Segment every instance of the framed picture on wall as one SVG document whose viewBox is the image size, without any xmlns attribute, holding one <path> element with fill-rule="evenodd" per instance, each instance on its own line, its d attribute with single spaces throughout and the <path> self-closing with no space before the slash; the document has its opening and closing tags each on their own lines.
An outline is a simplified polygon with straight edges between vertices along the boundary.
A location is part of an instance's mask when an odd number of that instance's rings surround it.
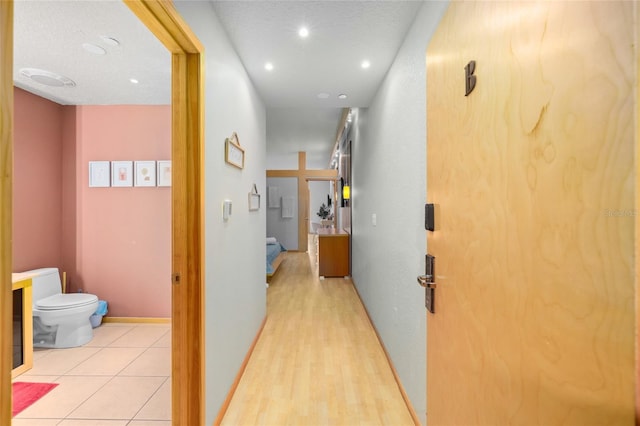
<svg viewBox="0 0 640 426">
<path fill-rule="evenodd" d="M 260 195 L 258 192 L 256 184 L 254 184 L 251 191 L 250 191 L 248 195 L 249 211 L 256 211 L 260 209 Z"/>
<path fill-rule="evenodd" d="M 162 187 L 170 187 L 172 179 L 172 168 L 170 160 L 163 160 L 157 162 L 157 186 Z"/>
<path fill-rule="evenodd" d="M 89 187 L 110 187 L 110 161 L 89 161 Z"/>
<path fill-rule="evenodd" d="M 156 161 L 135 161 L 135 179 L 134 183 L 136 187 L 156 187 Z"/>
<path fill-rule="evenodd" d="M 240 143 L 237 134 L 234 132 L 230 138 L 225 139 L 225 161 L 229 164 L 234 166 L 240 169 L 244 168 L 245 155 L 245 151 L 240 145 Z"/>
<path fill-rule="evenodd" d="M 271 186 L 269 186 L 267 192 L 267 200 L 268 208 L 280 208 L 280 204 L 279 187 Z"/>
<path fill-rule="evenodd" d="M 282 197 L 282 203 L 281 214 L 282 218 L 293 218 L 294 216 L 294 210 L 296 205 L 294 197 L 287 196 L 283 196 L 285 197 Z"/>
<path fill-rule="evenodd" d="M 133 161 L 111 161 L 111 187 L 131 187 L 133 184 Z"/>
</svg>

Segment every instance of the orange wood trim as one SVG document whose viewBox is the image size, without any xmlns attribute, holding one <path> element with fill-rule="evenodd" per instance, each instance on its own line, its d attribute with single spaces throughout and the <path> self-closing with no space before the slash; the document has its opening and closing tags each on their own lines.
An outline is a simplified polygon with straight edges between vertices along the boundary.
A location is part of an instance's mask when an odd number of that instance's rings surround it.
<svg viewBox="0 0 640 426">
<path fill-rule="evenodd" d="M 306 170 L 304 176 L 308 180 L 336 180 L 338 177 L 338 173 L 336 169 L 323 169 L 319 170 Z"/>
<path fill-rule="evenodd" d="M 267 177 L 298 177 L 300 171 L 296 170 L 268 170 L 266 171 Z"/>
<path fill-rule="evenodd" d="M 191 54 L 187 55 L 173 54 L 172 91 L 173 128 L 172 159 L 173 166 L 172 185 L 172 228 L 173 274 L 180 274 L 180 283 L 172 285 L 172 344 L 172 408 L 173 423 L 182 425 L 203 424 L 205 416 L 204 397 L 205 346 L 204 341 L 204 240 L 203 149 L 203 117 L 202 60 L 201 55 Z"/>
<path fill-rule="evenodd" d="M 635 125 L 636 165 L 635 163 L 636 183 L 636 201 L 635 206 L 636 228 L 635 255 L 636 265 L 635 282 L 636 287 L 635 291 L 636 301 L 636 426 L 640 426 L 640 274 L 638 273 L 640 270 L 640 170 L 640 124 L 636 118 Z M 636 79 L 635 83 L 636 89 L 634 106 L 635 112 L 634 117 L 638 117 L 640 110 L 637 103 L 640 102 L 640 5 L 635 1 L 633 5 L 636 18 L 635 21 L 635 37 Z"/>
<path fill-rule="evenodd" d="M 203 181 L 204 173 L 204 101 L 202 45 L 168 0 L 125 0 L 126 4 L 172 53 L 172 274 L 180 276 L 180 281 L 172 286 L 172 423 L 178 425 L 199 425 L 204 423 L 204 361 L 205 357 L 204 332 L 204 189 Z"/>
<path fill-rule="evenodd" d="M 215 426 L 220 425 L 222 421 L 240 381 L 249 361 L 257 343 L 265 326 L 267 319 L 266 315 L 248 351 L 236 377 L 222 406 L 213 424 Z"/>
<path fill-rule="evenodd" d="M 298 163 L 299 175 L 297 179 L 298 197 L 298 250 L 306 250 L 308 243 L 308 223 L 309 188 L 308 183 L 304 178 L 306 170 L 306 152 L 298 152 Z"/>
<path fill-rule="evenodd" d="M 113 323 L 136 324 L 171 324 L 172 320 L 171 318 L 165 318 L 143 317 L 104 317 L 102 321 L 104 323 Z"/>
<path fill-rule="evenodd" d="M 352 286 L 369 321 L 373 329 L 386 357 L 401 394 L 413 420 L 415 426 L 421 426 L 421 423 L 417 414 L 414 409 L 412 404 L 403 386 L 386 348 L 379 334 L 359 293 L 352 276 Z"/>
<path fill-rule="evenodd" d="M 180 15 L 176 10 L 171 0 L 123 0 L 127 5 L 162 43 L 168 49 L 173 53 L 192 54 L 198 54 L 204 50 L 203 46 Z M 152 21 L 147 21 L 147 17 L 150 12 L 156 18 Z"/>
<path fill-rule="evenodd" d="M 13 137 L 13 6 L 13 0 L 0 1 L 0 198 L 1 202 L 0 213 L 0 272 L 0 334 L 4 336 L 12 336 L 12 290 L 11 284 L 12 261 L 12 179 Z M 5 425 L 11 424 L 12 403 L 11 380 L 10 372 L 13 364 L 12 339 L 3 338 L 0 345 L 0 424 Z"/>
<path fill-rule="evenodd" d="M 266 173 L 267 178 L 277 178 L 282 177 L 297 178 L 298 216 L 298 250 L 305 251 L 308 244 L 308 218 L 310 214 L 308 211 L 308 199 L 309 193 L 308 180 L 337 180 L 338 173 L 336 169 L 306 170 L 306 152 L 298 152 L 298 170 L 267 170 Z"/>
</svg>

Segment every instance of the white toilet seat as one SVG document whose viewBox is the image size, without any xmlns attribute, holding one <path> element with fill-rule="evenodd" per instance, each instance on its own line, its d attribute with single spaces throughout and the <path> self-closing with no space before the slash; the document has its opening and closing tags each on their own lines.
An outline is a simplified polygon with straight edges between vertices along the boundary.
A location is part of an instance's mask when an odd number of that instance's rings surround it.
<svg viewBox="0 0 640 426">
<path fill-rule="evenodd" d="M 95 303 L 99 300 L 96 295 L 84 293 L 70 293 L 68 294 L 56 294 L 36 301 L 35 305 L 36 309 L 43 311 L 48 311 L 66 309 L 81 307 Z"/>
</svg>

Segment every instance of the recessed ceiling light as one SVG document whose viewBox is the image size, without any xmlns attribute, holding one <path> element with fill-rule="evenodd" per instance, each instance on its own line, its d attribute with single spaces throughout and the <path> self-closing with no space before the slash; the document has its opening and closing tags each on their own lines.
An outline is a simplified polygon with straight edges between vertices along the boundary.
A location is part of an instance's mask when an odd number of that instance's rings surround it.
<svg viewBox="0 0 640 426">
<path fill-rule="evenodd" d="M 371 64 L 368 60 L 364 60 L 361 64 L 361 67 L 364 69 L 368 69 L 371 65 Z"/>
<path fill-rule="evenodd" d="M 298 33 L 301 38 L 305 38 L 308 37 L 309 33 L 309 30 L 305 27 L 301 27 L 298 32 Z"/>
<path fill-rule="evenodd" d="M 82 46 L 85 50 L 93 54 L 98 55 L 102 55 L 106 54 L 106 50 L 103 48 L 97 45 L 90 43 L 83 43 Z"/>
<path fill-rule="evenodd" d="M 129 81 L 133 84 L 138 84 L 139 82 L 140 81 L 134 78 L 130 78 Z"/>
<path fill-rule="evenodd" d="M 104 43 L 110 46 L 114 46 L 113 47 L 120 45 L 120 41 L 112 37 L 106 36 L 102 35 L 104 36 L 100 36 L 100 37 Z"/>
<path fill-rule="evenodd" d="M 319 93 L 318 95 L 317 93 L 317 98 L 322 99 L 327 99 L 331 96 L 327 93 Z"/>
<path fill-rule="evenodd" d="M 33 68 L 23 68 L 19 70 L 23 76 L 27 77 L 36 82 L 46 85 L 56 87 L 75 87 L 76 83 L 67 77 L 51 72 L 44 70 Z"/>
<path fill-rule="evenodd" d="M 345 94 L 340 94 L 339 93 L 338 98 L 342 100 L 347 99 L 347 95 Z"/>
<path fill-rule="evenodd" d="M 271 62 L 267 62 L 264 67 L 268 71 L 272 71 L 274 68 L 273 64 Z"/>
</svg>

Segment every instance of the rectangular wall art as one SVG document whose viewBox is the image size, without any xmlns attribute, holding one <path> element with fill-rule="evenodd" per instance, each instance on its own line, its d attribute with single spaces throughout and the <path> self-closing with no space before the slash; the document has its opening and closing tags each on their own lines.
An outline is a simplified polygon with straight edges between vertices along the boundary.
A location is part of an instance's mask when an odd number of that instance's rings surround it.
<svg viewBox="0 0 640 426">
<path fill-rule="evenodd" d="M 129 187 L 133 186 L 133 161 L 111 161 L 111 179 L 112 187 Z"/>
<path fill-rule="evenodd" d="M 156 161 L 135 161 L 135 187 L 156 187 Z"/>
<path fill-rule="evenodd" d="M 89 187 L 110 187 L 110 161 L 89 161 Z"/>
<path fill-rule="evenodd" d="M 157 161 L 157 186 L 162 187 L 167 187 L 171 186 L 172 176 L 172 168 L 170 160 Z"/>
</svg>

